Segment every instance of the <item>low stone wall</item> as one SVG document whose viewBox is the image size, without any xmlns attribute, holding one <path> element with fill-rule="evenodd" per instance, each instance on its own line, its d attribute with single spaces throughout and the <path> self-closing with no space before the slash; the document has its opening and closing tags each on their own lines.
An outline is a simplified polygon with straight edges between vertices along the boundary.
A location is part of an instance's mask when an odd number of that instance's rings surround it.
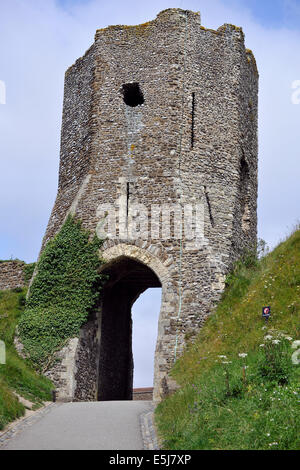
<svg viewBox="0 0 300 470">
<path fill-rule="evenodd" d="M 133 389 L 133 400 L 148 400 L 152 401 L 153 397 L 153 387 L 150 387 L 146 388 L 139 388 Z"/>
<path fill-rule="evenodd" d="M 11 261 L 0 262 L 0 290 L 13 289 L 19 287 L 25 287 L 25 278 L 23 270 L 25 264 L 23 261 L 13 260 Z"/>
</svg>

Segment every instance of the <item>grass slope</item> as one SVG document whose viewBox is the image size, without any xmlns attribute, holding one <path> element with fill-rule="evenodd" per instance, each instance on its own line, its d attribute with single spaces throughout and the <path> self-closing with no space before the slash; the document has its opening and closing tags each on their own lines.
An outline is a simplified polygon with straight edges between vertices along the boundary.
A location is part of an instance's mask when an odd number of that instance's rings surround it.
<svg viewBox="0 0 300 470">
<path fill-rule="evenodd" d="M 174 365 L 172 375 L 181 386 L 180 390 L 163 401 L 156 409 L 156 424 L 165 448 L 174 449 L 300 449 L 299 384 L 299 365 L 292 364 L 292 341 L 299 339 L 300 285 L 300 230 L 296 230 L 289 239 L 279 245 L 275 250 L 258 262 L 239 263 L 227 280 L 227 285 L 222 299 L 213 315 L 209 318 L 194 342 Z M 271 305 L 271 317 L 267 326 L 261 316 L 261 308 L 266 305 Z"/>
<path fill-rule="evenodd" d="M 13 343 L 15 328 L 24 309 L 26 289 L 16 289 L 12 290 L 0 291 L 0 340 L 4 341 L 6 348 L 6 364 L 0 364 L 0 431 L 9 422 L 25 414 L 25 408 L 19 401 L 14 392 L 34 403 L 36 407 L 40 406 L 45 400 L 51 400 L 51 390 L 53 386 L 49 380 L 42 376 L 37 374 L 27 362 L 18 356 Z"/>
</svg>

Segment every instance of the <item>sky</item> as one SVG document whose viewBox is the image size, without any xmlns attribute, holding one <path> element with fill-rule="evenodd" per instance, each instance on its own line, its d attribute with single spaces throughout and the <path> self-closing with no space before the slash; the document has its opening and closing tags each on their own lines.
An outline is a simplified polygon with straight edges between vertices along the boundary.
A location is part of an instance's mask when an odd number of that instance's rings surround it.
<svg viewBox="0 0 300 470">
<path fill-rule="evenodd" d="M 246 47 L 252 49 L 256 58 L 260 75 L 259 108 L 259 183 L 258 206 L 258 236 L 266 241 L 273 248 L 292 228 L 299 220 L 300 186 L 299 132 L 300 124 L 300 0 L 153 0 L 149 2 L 112 0 L 108 2 L 103 0 L 0 0 L 0 259 L 18 258 L 30 262 L 36 260 L 49 216 L 55 199 L 57 188 L 64 76 L 65 70 L 86 51 L 93 41 L 95 30 L 114 24 L 137 24 L 154 19 L 161 10 L 172 7 L 200 11 L 203 26 L 215 29 L 226 22 L 242 26 L 246 37 Z M 150 289 L 135 303 L 133 315 L 139 317 L 136 321 L 137 328 L 146 325 L 153 345 L 144 349 L 143 341 L 135 342 L 137 373 L 136 386 L 151 385 L 142 373 L 151 367 L 145 366 L 149 352 L 155 342 L 160 298 L 160 289 Z M 150 335 L 150 325 L 153 329 Z"/>
</svg>

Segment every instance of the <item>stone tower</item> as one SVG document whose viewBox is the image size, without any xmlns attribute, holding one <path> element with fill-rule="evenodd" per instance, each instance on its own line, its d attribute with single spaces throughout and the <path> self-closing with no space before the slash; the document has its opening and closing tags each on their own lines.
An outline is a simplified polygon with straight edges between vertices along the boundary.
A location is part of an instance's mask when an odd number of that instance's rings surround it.
<svg viewBox="0 0 300 470">
<path fill-rule="evenodd" d="M 136 26 L 112 26 L 96 31 L 94 45 L 66 71 L 65 81 L 58 193 L 42 246 L 59 230 L 69 212 L 76 215 L 89 230 L 110 233 L 103 246 L 102 256 L 106 262 L 102 270 L 110 276 L 103 292 L 101 304 L 83 327 L 79 338 L 74 338 L 59 354 L 62 362 L 48 373 L 57 384 L 60 398 L 82 400 L 131 399 L 132 390 L 131 307 L 138 296 L 149 287 L 162 287 L 162 299 L 155 356 L 154 399 L 158 400 L 173 387 L 168 373 L 175 359 L 181 353 L 186 341 L 199 330 L 223 291 L 225 276 L 232 263 L 243 251 L 252 247 L 256 243 L 257 159 L 257 112 L 258 74 L 254 57 L 244 46 L 244 36 L 241 29 L 227 23 L 216 30 L 207 29 L 200 25 L 200 14 L 179 9 L 170 9 L 160 12 L 155 20 Z"/>
</svg>

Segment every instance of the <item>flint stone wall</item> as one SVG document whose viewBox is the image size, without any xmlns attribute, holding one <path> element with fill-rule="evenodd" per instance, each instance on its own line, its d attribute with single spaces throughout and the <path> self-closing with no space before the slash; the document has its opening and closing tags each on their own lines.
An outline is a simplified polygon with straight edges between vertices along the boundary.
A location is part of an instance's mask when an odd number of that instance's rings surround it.
<svg viewBox="0 0 300 470">
<path fill-rule="evenodd" d="M 147 388 L 141 388 L 133 389 L 133 400 L 148 400 L 152 401 L 153 397 L 153 388 L 151 387 Z"/>
<path fill-rule="evenodd" d="M 14 260 L 10 261 L 0 262 L 0 290 L 12 289 L 21 287 L 22 288 L 26 286 L 23 268 L 25 264 L 23 261 Z"/>
</svg>

